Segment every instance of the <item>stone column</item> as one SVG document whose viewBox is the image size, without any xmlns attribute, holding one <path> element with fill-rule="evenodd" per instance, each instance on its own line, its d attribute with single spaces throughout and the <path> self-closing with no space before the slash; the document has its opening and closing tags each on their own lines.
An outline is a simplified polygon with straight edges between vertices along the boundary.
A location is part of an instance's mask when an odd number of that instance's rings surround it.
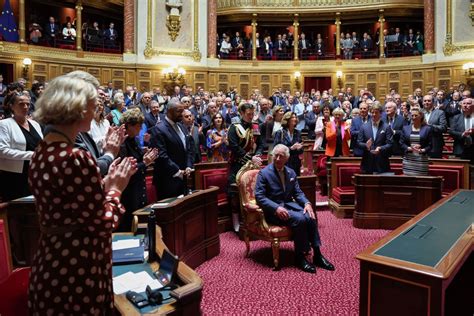
<svg viewBox="0 0 474 316">
<path fill-rule="evenodd" d="M 135 50 L 134 48 L 135 40 L 135 9 L 134 0 L 125 0 L 124 3 L 124 53 L 129 54 L 133 54 Z"/>
<path fill-rule="evenodd" d="M 338 11 L 336 14 L 335 26 L 336 24 L 336 57 L 340 57 L 341 56 L 341 52 L 340 39 L 341 41 L 340 34 L 340 27 L 341 23 L 340 18 L 340 14 Z"/>
<path fill-rule="evenodd" d="M 25 0 L 20 0 L 19 3 L 19 42 L 21 43 L 25 43 Z"/>
<path fill-rule="evenodd" d="M 430 0 L 424 0 L 424 49 L 426 54 L 434 53 L 434 35 L 435 31 L 434 24 L 435 20 L 434 15 L 434 5 L 435 7 L 434 1 Z"/>
<path fill-rule="evenodd" d="M 379 11 L 379 56 L 380 58 L 384 58 L 385 56 L 385 47 L 384 28 L 384 21 L 385 23 L 384 14 L 384 10 L 382 9 L 380 10 Z"/>
<path fill-rule="evenodd" d="M 82 34 L 82 11 L 83 9 L 82 4 L 82 0 L 78 0 L 75 7 L 76 19 L 76 50 L 81 51 L 82 49 L 82 39 L 83 41 Z"/>
<path fill-rule="evenodd" d="M 293 42 L 294 46 L 294 60 L 298 60 L 299 58 L 298 54 L 299 54 L 298 44 L 299 28 L 299 23 L 298 18 L 299 14 L 294 14 L 294 23 L 293 21 L 294 30 L 293 34 L 294 38 Z"/>
<path fill-rule="evenodd" d="M 258 23 L 257 22 L 257 14 L 254 13 L 252 16 L 253 16 L 251 26 L 252 24 L 252 60 L 256 60 L 257 58 L 257 42 L 256 44 L 257 38 L 256 40 L 257 27 Z"/>
<path fill-rule="evenodd" d="M 208 57 L 211 58 L 216 58 L 217 42 L 217 0 L 208 0 Z"/>
</svg>

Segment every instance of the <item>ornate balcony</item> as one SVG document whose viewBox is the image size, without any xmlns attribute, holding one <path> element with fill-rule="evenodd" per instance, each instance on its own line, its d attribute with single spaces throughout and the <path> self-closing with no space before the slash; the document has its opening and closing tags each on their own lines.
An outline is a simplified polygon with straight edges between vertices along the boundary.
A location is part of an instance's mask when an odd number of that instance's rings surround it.
<svg viewBox="0 0 474 316">
<path fill-rule="evenodd" d="M 234 13 L 287 13 L 291 10 L 295 10 L 299 13 L 321 12 L 325 12 L 337 10 L 338 12 L 357 10 L 370 10 L 386 8 L 422 8 L 424 0 L 334 0 L 217 0 L 217 13 L 220 15 Z"/>
</svg>

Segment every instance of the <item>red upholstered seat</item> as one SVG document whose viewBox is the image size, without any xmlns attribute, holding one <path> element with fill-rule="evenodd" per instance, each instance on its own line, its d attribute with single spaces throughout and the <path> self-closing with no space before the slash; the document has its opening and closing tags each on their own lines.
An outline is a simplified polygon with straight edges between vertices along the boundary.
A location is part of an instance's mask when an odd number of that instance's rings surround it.
<svg viewBox="0 0 474 316">
<path fill-rule="evenodd" d="M 200 172 L 202 179 L 202 185 L 204 190 L 212 186 L 215 186 L 219 188 L 218 193 L 218 205 L 226 204 L 228 203 L 227 198 L 228 168 L 222 168 L 216 169 L 203 170 Z"/>
<path fill-rule="evenodd" d="M 27 268 L 22 268 L 14 270 L 7 279 L 0 283 L 0 315 L 5 316 L 24 316 L 28 315 L 28 289 L 30 269 L 29 267 Z"/>
<path fill-rule="evenodd" d="M 0 281 L 6 279 L 9 275 L 11 271 L 11 267 L 10 267 L 8 259 L 8 255 L 9 251 L 8 252 L 7 238 L 5 230 L 4 222 L 0 218 Z"/>
<path fill-rule="evenodd" d="M 147 200 L 147 204 L 150 204 L 156 202 L 157 200 L 156 190 L 155 187 L 152 182 L 152 176 L 147 176 L 146 179 L 146 186 Z"/>
<path fill-rule="evenodd" d="M 74 45 L 66 44 L 60 44 L 59 43 L 58 48 L 63 49 L 74 50 L 75 48 L 75 46 Z"/>
</svg>

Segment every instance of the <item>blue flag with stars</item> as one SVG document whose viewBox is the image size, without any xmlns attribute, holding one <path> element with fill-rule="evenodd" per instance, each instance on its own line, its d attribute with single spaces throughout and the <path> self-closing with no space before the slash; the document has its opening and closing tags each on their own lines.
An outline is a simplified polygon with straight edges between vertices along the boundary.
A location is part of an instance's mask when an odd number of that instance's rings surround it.
<svg viewBox="0 0 474 316">
<path fill-rule="evenodd" d="M 10 0 L 6 0 L 0 17 L 0 32 L 3 36 L 4 40 L 12 42 L 18 42 L 19 38 L 18 30 L 16 24 L 14 15 L 10 5 Z"/>
</svg>

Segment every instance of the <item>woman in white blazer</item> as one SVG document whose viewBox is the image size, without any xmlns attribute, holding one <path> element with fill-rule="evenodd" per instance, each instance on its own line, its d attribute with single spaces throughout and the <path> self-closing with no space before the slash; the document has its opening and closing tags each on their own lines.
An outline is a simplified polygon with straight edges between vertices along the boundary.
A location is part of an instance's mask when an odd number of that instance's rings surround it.
<svg viewBox="0 0 474 316">
<path fill-rule="evenodd" d="M 29 162 L 36 147 L 43 137 L 40 125 L 36 122 L 27 118 L 30 103 L 30 99 L 28 95 L 21 93 L 16 93 L 11 98 L 9 103 L 14 116 L 0 121 L 0 168 L 1 172 L 0 181 L 0 196 L 4 202 L 31 194 L 28 185 L 28 176 Z"/>
</svg>

